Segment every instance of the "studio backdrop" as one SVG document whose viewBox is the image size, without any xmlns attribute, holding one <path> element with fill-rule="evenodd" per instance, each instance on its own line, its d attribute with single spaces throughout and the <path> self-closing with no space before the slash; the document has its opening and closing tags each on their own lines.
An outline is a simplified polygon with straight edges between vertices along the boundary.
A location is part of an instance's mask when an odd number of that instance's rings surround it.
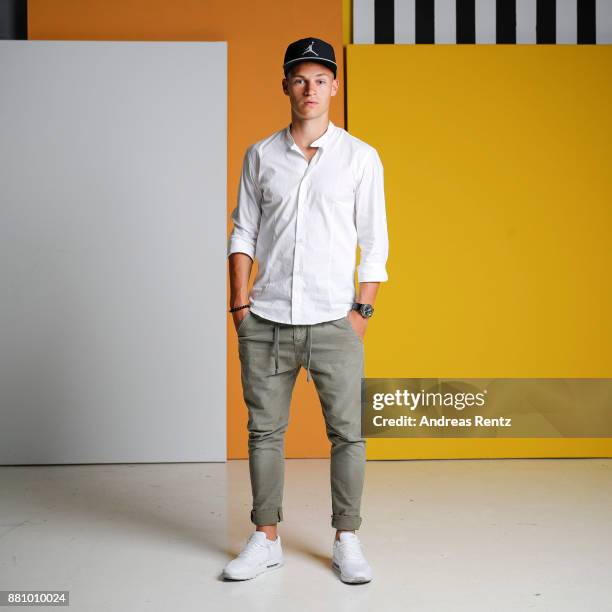
<svg viewBox="0 0 612 612">
<path fill-rule="evenodd" d="M 226 461 L 226 135 L 227 43 L 223 42 L 34 41 L 0 41 L 0 320 L 0 464 L 208 461 Z"/>
</svg>

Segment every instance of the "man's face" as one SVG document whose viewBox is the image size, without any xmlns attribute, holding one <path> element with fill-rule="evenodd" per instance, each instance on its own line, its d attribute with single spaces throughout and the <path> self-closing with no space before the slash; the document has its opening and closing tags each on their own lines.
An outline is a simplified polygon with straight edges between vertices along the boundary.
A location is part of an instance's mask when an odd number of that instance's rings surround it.
<svg viewBox="0 0 612 612">
<path fill-rule="evenodd" d="M 339 84 L 338 80 L 334 78 L 332 70 L 317 62 L 299 62 L 282 81 L 284 94 L 289 96 L 292 109 L 296 116 L 305 119 L 311 119 L 323 115 L 329 108 L 331 97 L 336 95 Z"/>
</svg>

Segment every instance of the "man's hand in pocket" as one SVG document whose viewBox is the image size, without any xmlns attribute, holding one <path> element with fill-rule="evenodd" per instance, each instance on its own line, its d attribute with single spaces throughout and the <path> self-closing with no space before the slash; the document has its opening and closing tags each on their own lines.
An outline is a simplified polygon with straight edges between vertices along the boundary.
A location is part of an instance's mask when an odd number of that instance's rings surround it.
<svg viewBox="0 0 612 612">
<path fill-rule="evenodd" d="M 367 329 L 368 319 L 361 316 L 361 314 L 355 310 L 351 310 L 348 315 L 348 320 L 357 334 L 363 340 Z"/>
<path fill-rule="evenodd" d="M 243 319 L 249 314 L 249 308 L 244 308 L 239 310 L 232 313 L 233 320 L 236 332 L 238 331 L 238 328 Z"/>
</svg>

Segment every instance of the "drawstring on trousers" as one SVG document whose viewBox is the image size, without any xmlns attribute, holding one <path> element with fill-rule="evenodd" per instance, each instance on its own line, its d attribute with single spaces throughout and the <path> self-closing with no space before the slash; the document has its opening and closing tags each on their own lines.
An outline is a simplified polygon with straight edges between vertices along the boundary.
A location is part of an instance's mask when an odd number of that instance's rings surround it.
<svg viewBox="0 0 612 612">
<path fill-rule="evenodd" d="M 273 341 L 274 347 L 275 373 L 276 375 L 278 373 L 279 365 L 279 344 L 280 324 L 275 322 L 274 327 L 274 337 Z M 311 331 L 312 326 L 308 324 L 307 329 L 307 344 L 308 348 L 307 369 L 307 382 L 312 380 L 310 372 L 310 367 L 312 346 Z"/>
</svg>

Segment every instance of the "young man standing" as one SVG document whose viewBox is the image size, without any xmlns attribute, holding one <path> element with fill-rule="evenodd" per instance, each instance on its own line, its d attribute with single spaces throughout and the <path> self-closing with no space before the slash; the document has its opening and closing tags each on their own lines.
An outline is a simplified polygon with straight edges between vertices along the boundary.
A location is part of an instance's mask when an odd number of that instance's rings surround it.
<svg viewBox="0 0 612 612">
<path fill-rule="evenodd" d="M 230 308 L 238 335 L 243 393 L 249 413 L 249 464 L 253 501 L 250 520 L 256 527 L 240 554 L 225 566 L 223 576 L 230 579 L 249 579 L 284 564 L 277 524 L 281 520 L 284 477 L 284 437 L 289 419 L 289 408 L 295 381 L 302 366 L 307 369 L 307 381 L 313 380 L 321 403 L 331 447 L 332 526 L 337 530 L 332 549 L 332 565 L 345 583 L 369 582 L 373 576 L 355 532 L 361 525 L 360 507 L 365 473 L 365 440 L 361 435 L 361 379 L 364 374 L 364 336 L 380 282 L 387 281 L 388 242 L 382 164 L 376 149 L 333 124 L 328 117 L 330 103 L 339 86 L 334 50 L 329 43 L 313 37 L 292 42 L 285 52 L 283 90 L 291 105 L 291 125 L 251 145 L 245 153 L 236 206 L 232 214 L 233 226 L 227 249 L 231 287 Z M 260 263 L 252 291 L 248 295 L 248 282 L 255 257 Z M 355 292 L 356 247 L 360 245 L 359 294 Z"/>
</svg>

